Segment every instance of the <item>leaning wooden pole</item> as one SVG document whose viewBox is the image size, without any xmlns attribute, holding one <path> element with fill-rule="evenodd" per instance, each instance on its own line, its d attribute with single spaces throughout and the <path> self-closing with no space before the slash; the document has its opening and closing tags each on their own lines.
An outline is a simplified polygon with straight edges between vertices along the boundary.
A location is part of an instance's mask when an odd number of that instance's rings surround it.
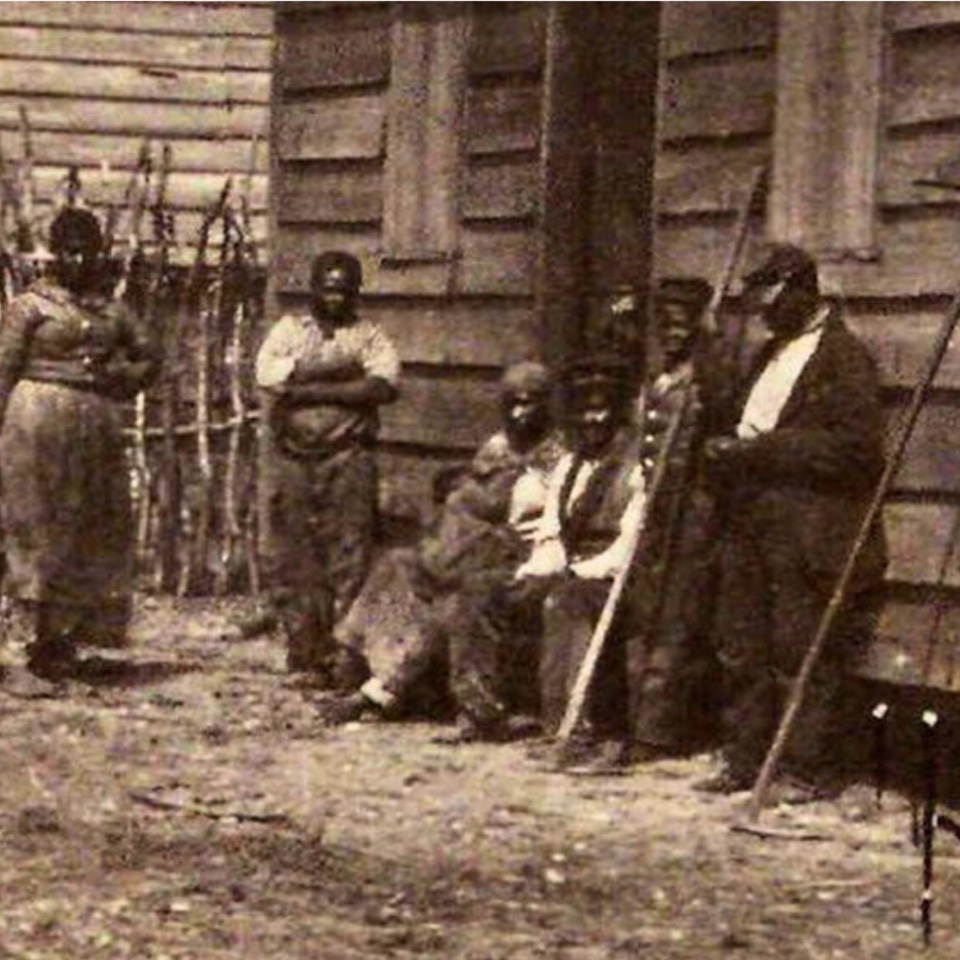
<svg viewBox="0 0 960 960">
<path fill-rule="evenodd" d="M 938 372 L 960 319 L 960 289 L 957 290 L 946 313 L 922 378 L 917 384 L 902 420 L 898 438 L 890 454 L 830 598 L 791 689 L 782 719 L 758 776 L 746 811 L 748 822 L 755 823 L 759 817 L 778 766 L 797 720 L 812 672 L 845 601 L 858 560 L 870 536 L 899 467 L 928 393 Z"/>
<path fill-rule="evenodd" d="M 599 660 L 618 611 L 622 594 L 634 569 L 637 556 L 643 544 L 646 522 L 655 506 L 681 426 L 689 408 L 692 386 L 687 389 L 683 401 L 670 423 L 660 451 L 649 487 L 645 491 L 645 498 L 640 519 L 631 531 L 625 552 L 625 559 L 614 579 L 574 682 L 565 712 L 557 731 L 557 740 L 564 741 L 571 737 L 581 717 Z"/>
</svg>

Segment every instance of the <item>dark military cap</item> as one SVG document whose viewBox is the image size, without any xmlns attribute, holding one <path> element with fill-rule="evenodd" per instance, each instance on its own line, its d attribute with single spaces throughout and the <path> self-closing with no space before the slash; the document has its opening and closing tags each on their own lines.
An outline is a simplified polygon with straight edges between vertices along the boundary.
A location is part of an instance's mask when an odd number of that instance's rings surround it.
<svg viewBox="0 0 960 960">
<path fill-rule="evenodd" d="M 567 399 L 575 404 L 600 403 L 616 406 L 630 397 L 634 379 L 634 368 L 622 355 L 607 351 L 583 355 L 573 359 L 565 365 L 561 373 L 561 379 Z"/>
<path fill-rule="evenodd" d="M 658 280 L 654 298 L 658 302 L 679 303 L 690 307 L 693 311 L 702 312 L 710 302 L 713 295 L 713 288 L 708 281 L 700 277 L 669 277 Z"/>
<path fill-rule="evenodd" d="M 771 247 L 761 265 L 744 277 L 744 285 L 748 288 L 763 286 L 771 286 L 784 281 L 796 281 L 816 287 L 818 282 L 818 274 L 816 262 L 808 253 L 799 247 L 789 244 L 778 244 Z"/>
</svg>

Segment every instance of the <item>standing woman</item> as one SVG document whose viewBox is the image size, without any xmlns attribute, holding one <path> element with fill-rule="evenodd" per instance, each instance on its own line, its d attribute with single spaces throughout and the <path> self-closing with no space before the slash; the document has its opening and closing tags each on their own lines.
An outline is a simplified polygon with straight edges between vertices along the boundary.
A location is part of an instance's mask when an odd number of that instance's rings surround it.
<svg viewBox="0 0 960 960">
<path fill-rule="evenodd" d="M 369 571 L 374 543 L 378 486 L 374 446 L 379 424 L 379 407 L 397 398 L 400 363 L 394 345 L 378 325 L 357 315 L 356 308 L 362 281 L 360 262 L 348 252 L 330 251 L 319 255 L 312 264 L 310 312 L 285 315 L 271 328 L 256 359 L 256 381 L 262 392 L 266 426 L 263 437 L 260 480 L 263 560 L 271 600 L 286 633 L 288 669 L 310 673 L 321 687 L 331 681 L 334 623 L 348 612 Z"/>
<path fill-rule="evenodd" d="M 122 438 L 120 402 L 128 400 L 151 381 L 158 369 L 157 354 L 123 309 L 103 298 L 103 237 L 97 218 L 87 210 L 69 207 L 58 214 L 50 227 L 49 247 L 53 258 L 48 274 L 10 302 L 0 327 L 0 472 L 7 594 L 27 609 L 32 622 L 27 667 L 35 676 L 58 681 L 74 673 L 78 645 L 123 646 L 132 600 L 132 528 L 129 479 Z"/>
</svg>

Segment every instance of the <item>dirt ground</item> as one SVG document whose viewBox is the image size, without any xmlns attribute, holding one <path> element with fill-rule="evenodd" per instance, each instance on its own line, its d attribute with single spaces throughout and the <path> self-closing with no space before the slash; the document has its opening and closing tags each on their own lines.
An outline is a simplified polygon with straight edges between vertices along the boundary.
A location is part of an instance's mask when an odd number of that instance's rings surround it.
<svg viewBox="0 0 960 960">
<path fill-rule="evenodd" d="M 835 802 L 765 811 L 760 824 L 790 835 L 766 839 L 732 830 L 746 796 L 708 797 L 689 789 L 715 766 L 710 756 L 651 764 L 622 777 L 578 779 L 542 770 L 526 744 L 445 746 L 432 741 L 443 728 L 426 724 L 361 724 L 324 728 L 308 696 L 291 688 L 277 637 L 242 642 L 226 630 L 237 604 L 148 599 L 139 604 L 134 648 L 124 653 L 125 668 L 95 683 L 73 683 L 60 698 L 27 699 L 0 691 L 0 897 L 0 958 L 414 958 L 610 960 L 736 956 L 780 959 L 960 957 L 960 844 L 944 833 L 937 842 L 933 945 L 924 951 L 920 928 L 921 857 L 911 840 L 909 805 L 889 794 L 878 811 L 871 790 L 854 788 Z"/>
</svg>

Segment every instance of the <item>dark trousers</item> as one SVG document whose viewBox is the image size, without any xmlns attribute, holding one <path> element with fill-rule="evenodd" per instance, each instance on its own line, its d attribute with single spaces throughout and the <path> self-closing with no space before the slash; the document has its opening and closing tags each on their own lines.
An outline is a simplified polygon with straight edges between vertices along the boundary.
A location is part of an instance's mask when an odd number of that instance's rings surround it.
<svg viewBox="0 0 960 960">
<path fill-rule="evenodd" d="M 538 705 L 537 663 L 542 626 L 542 605 L 551 581 L 538 579 L 513 580 L 511 573 L 476 574 L 466 579 L 447 607 L 445 625 L 450 641 L 450 686 L 459 713 L 481 726 L 495 725 L 515 711 L 534 712 Z"/>
<path fill-rule="evenodd" d="M 286 457 L 267 442 L 261 461 L 262 505 L 261 513 L 262 565 L 269 596 L 281 620 L 288 642 L 288 665 L 291 670 L 324 671 L 330 669 L 335 650 L 332 631 L 336 621 L 346 614 L 361 588 L 370 566 L 376 530 L 377 484 L 376 462 L 372 451 L 362 447 L 348 449 L 322 459 L 309 460 Z"/>
<path fill-rule="evenodd" d="M 833 584 L 810 571 L 804 558 L 791 538 L 770 536 L 770 529 L 746 519 L 732 521 L 722 542 L 719 560 L 719 591 L 714 642 L 722 669 L 725 753 L 728 766 L 738 775 L 755 777 L 769 748 L 782 715 L 786 699 L 820 623 Z M 873 598 L 865 594 L 853 597 L 841 613 L 810 678 L 799 717 L 784 755 L 784 769 L 814 780 L 830 780 L 841 772 L 844 761 L 844 735 L 847 728 L 844 676 L 860 644 L 868 636 L 875 618 Z"/>
<path fill-rule="evenodd" d="M 544 631 L 539 672 L 542 711 L 546 730 L 554 732 L 561 723 L 588 647 L 611 588 L 611 580 L 581 580 L 565 576 L 554 584 L 544 603 Z M 591 736 L 603 740 L 627 740 L 629 733 L 625 634 L 623 625 L 630 612 L 627 600 L 615 618 L 602 649 L 588 693 L 583 716 Z"/>
</svg>

